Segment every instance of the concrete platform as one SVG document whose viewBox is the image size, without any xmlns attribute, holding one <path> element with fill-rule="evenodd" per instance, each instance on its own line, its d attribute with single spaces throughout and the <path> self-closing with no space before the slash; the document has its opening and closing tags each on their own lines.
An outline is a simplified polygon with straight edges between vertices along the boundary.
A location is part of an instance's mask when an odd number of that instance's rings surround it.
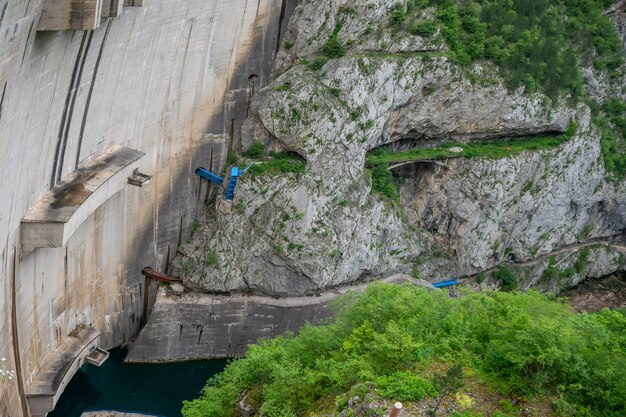
<svg viewBox="0 0 626 417">
<path fill-rule="evenodd" d="M 26 389 L 26 393 L 32 417 L 44 416 L 53 409 L 68 383 L 75 373 L 83 364 L 86 358 L 97 346 L 101 332 L 82 323 L 66 337 L 63 341 L 47 358 Z"/>
<path fill-rule="evenodd" d="M 94 30 L 100 25 L 101 15 L 102 0 L 44 0 L 40 19 L 37 28 L 38 31 L 80 30 Z"/>
<path fill-rule="evenodd" d="M 70 174 L 61 182 L 47 193 L 29 209 L 25 217 L 21 221 L 20 237 L 21 247 L 20 258 L 23 259 L 33 250 L 44 247 L 62 247 L 85 219 L 109 198 L 127 184 L 128 178 L 137 166 L 136 162 L 145 154 L 126 147 L 116 146 L 94 157 L 79 165 L 78 169 Z"/>
</svg>

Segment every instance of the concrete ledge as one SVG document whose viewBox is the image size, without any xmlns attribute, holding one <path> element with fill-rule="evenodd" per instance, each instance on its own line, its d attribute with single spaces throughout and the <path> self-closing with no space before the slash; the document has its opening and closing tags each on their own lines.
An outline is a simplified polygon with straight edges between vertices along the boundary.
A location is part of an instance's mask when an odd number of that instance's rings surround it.
<svg viewBox="0 0 626 417">
<path fill-rule="evenodd" d="M 118 16 L 122 13 L 123 5 L 123 0 L 102 0 L 102 17 L 114 17 Z"/>
<path fill-rule="evenodd" d="M 44 247 L 62 247 L 85 219 L 109 198 L 127 184 L 128 178 L 136 167 L 136 163 L 145 153 L 121 146 L 116 146 L 79 165 L 78 169 L 70 174 L 60 183 L 43 196 L 28 212 L 21 221 L 20 238 L 21 246 L 20 259 L 24 258 L 33 250 Z"/>
<path fill-rule="evenodd" d="M 27 388 L 26 393 L 32 417 L 43 417 L 53 409 L 68 383 L 76 372 L 83 364 L 85 359 L 98 344 L 100 332 L 95 329 L 84 324 L 81 324 L 67 336 L 57 348 L 46 359 Z"/>
<path fill-rule="evenodd" d="M 85 30 L 94 30 L 99 26 L 101 18 L 101 0 L 44 0 L 41 14 L 37 29 L 39 31 Z"/>
</svg>

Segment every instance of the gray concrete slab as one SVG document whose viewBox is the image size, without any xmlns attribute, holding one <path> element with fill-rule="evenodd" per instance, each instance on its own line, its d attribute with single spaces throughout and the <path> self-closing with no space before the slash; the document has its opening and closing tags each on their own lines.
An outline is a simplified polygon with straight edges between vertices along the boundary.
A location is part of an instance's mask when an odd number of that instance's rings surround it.
<svg viewBox="0 0 626 417">
<path fill-rule="evenodd" d="M 47 358 L 26 389 L 26 394 L 32 416 L 44 416 L 53 409 L 57 401 L 77 369 L 81 367 L 86 358 L 97 345 L 101 333 L 92 327 L 82 324 L 69 334 L 55 350 L 49 354 Z"/>
</svg>

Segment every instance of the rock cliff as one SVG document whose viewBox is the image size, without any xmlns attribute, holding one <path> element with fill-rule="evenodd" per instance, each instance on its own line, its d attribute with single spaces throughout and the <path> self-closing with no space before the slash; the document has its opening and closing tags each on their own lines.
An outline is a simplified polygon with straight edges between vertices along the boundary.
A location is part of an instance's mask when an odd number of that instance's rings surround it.
<svg viewBox="0 0 626 417">
<path fill-rule="evenodd" d="M 304 172 L 248 175 L 240 179 L 231 215 L 221 215 L 209 206 L 207 219 L 181 251 L 185 255 L 177 265 L 187 284 L 201 290 L 223 292 L 242 290 L 282 295 L 305 295 L 359 280 L 368 280 L 398 272 L 411 273 L 433 281 L 451 275 L 467 276 L 487 270 L 505 261 L 522 262 L 545 256 L 558 249 L 621 236 L 626 220 L 625 188 L 622 180 L 607 180 L 601 148 L 601 133 L 594 123 L 589 106 L 562 99 L 554 101 L 540 93 L 507 88 L 494 65 L 484 61 L 460 67 L 450 56 L 440 28 L 426 37 L 391 27 L 389 3 L 384 1 L 323 0 L 302 2 L 295 12 L 276 60 L 273 83 L 255 95 L 242 135 L 247 146 L 261 140 L 267 156 L 270 151 L 290 151 L 307 161 Z M 372 174 L 367 168 L 368 153 L 388 144 L 387 150 L 429 149 L 452 143 L 460 147 L 484 141 L 497 143 L 521 137 L 543 137 L 562 134 L 575 124 L 569 139 L 556 147 L 516 152 L 504 157 L 449 158 L 436 161 L 426 158 L 393 169 L 401 195 L 395 202 L 372 193 Z M 599 73 L 589 69 L 595 88 L 615 95 L 615 86 Z M 419 19 L 428 20 L 434 11 L 426 8 Z M 621 268 L 622 262 L 613 262 L 614 269 Z"/>
</svg>

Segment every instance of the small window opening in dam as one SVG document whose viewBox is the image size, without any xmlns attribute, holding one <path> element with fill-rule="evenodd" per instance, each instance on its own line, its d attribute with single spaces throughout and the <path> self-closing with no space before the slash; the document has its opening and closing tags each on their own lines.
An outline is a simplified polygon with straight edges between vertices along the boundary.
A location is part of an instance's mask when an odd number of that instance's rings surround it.
<svg viewBox="0 0 626 417">
<path fill-rule="evenodd" d="M 121 347 L 112 350 L 109 358 L 100 368 L 87 364 L 82 366 L 69 383 L 53 411 L 48 413 L 48 417 L 80 417 L 84 411 L 115 410 L 150 414 L 167 417 L 181 417 L 182 400 L 191 400 L 197 397 L 209 378 L 223 370 L 227 362 L 225 359 L 203 360 L 155 364 L 139 364 L 123 363 L 127 351 Z"/>
</svg>

